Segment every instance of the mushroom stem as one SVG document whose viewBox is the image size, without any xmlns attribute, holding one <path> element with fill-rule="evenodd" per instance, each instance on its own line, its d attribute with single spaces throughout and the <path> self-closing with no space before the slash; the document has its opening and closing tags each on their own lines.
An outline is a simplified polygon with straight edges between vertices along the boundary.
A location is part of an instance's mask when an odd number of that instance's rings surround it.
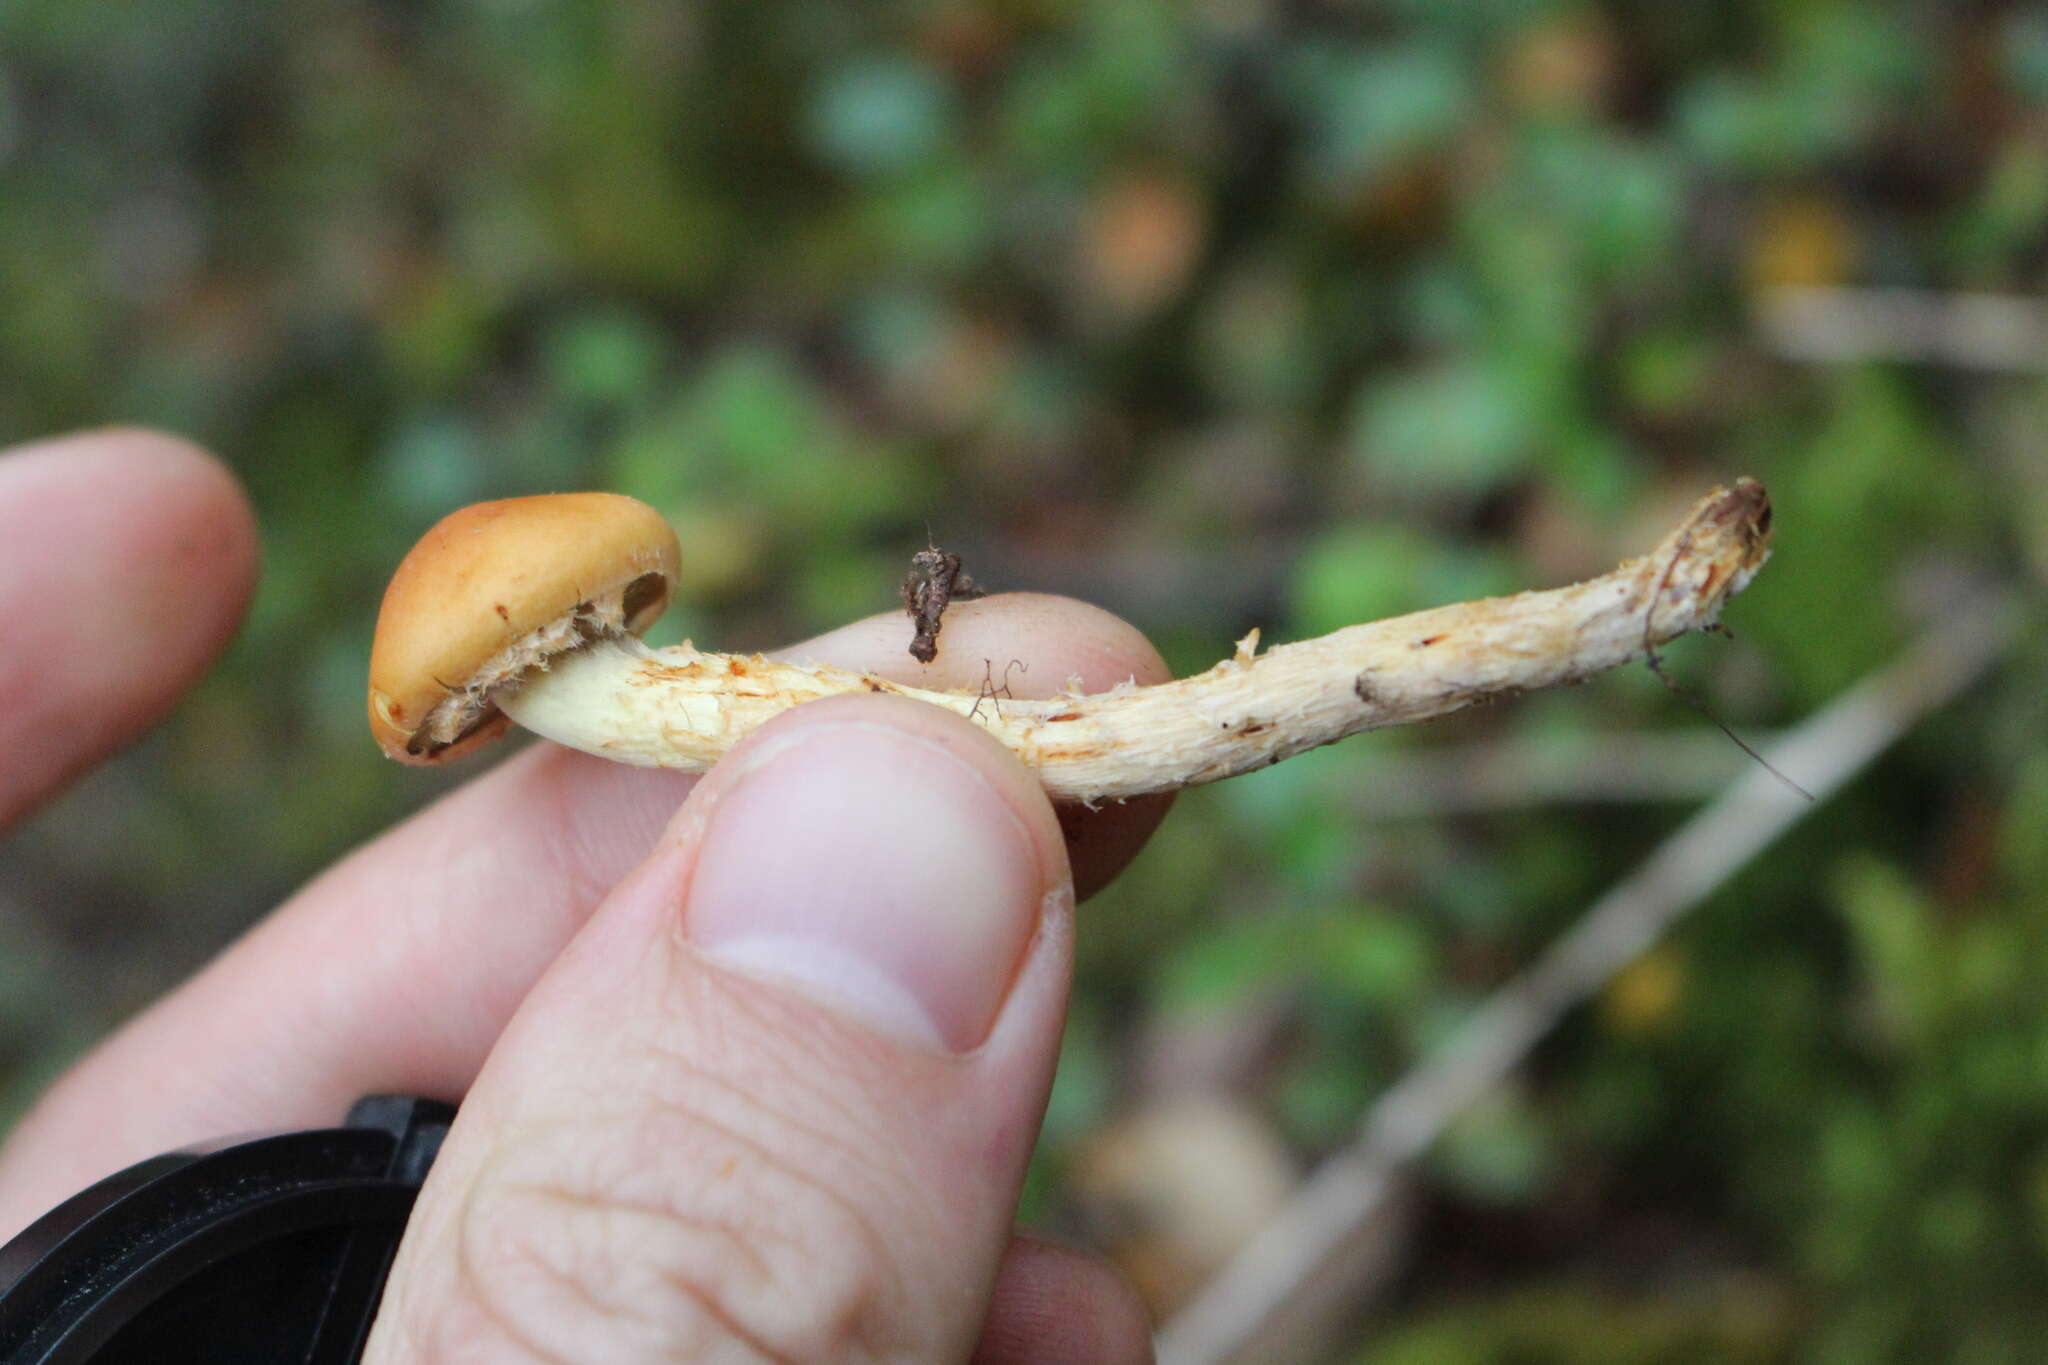
<svg viewBox="0 0 2048 1365">
<path fill-rule="evenodd" d="M 1090 802 L 1179 789 L 1244 773 L 1358 732 L 1430 719 L 1485 699 L 1565 683 L 1647 656 L 1673 637 L 1714 626 L 1727 599 L 1743 589 L 1768 556 L 1770 508 L 1761 484 L 1745 479 L 1707 496 L 1652 552 L 1600 577 L 1567 587 L 1451 605 L 1362 625 L 1258 654 L 1254 630 L 1228 659 L 1199 675 L 1145 688 L 1126 683 L 1106 693 L 1026 700 L 999 694 L 926 690 L 824 665 L 703 652 L 686 645 L 656 652 L 623 635 L 566 654 L 493 698 L 517 723 L 571 747 L 635 765 L 702 771 L 763 722 L 793 705 L 840 693 L 886 691 L 946 707 L 980 724 L 1031 767 L 1054 799 Z"/>
</svg>

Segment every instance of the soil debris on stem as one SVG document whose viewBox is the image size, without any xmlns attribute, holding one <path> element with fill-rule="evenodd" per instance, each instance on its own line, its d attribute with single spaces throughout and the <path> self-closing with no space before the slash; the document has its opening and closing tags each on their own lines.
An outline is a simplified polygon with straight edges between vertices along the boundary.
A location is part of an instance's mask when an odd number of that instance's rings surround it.
<svg viewBox="0 0 2048 1365">
<path fill-rule="evenodd" d="M 915 627 L 915 635 L 907 650 L 919 662 L 929 664 L 936 658 L 938 636 L 942 627 L 942 618 L 951 601 L 981 598 L 985 593 L 964 570 L 961 556 L 943 550 L 928 542 L 927 548 L 913 556 L 911 570 L 902 584 L 901 593 L 905 608 Z"/>
</svg>

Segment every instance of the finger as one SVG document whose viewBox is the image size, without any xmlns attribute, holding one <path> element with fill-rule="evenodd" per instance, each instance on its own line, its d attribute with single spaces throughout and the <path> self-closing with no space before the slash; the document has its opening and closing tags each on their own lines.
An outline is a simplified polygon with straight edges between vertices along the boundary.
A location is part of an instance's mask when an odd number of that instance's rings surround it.
<svg viewBox="0 0 2048 1365">
<path fill-rule="evenodd" d="M 603 905 L 524 1002 L 472 1088 L 409 1223 L 365 1361 L 451 1358 L 961 1360 L 978 1337 L 1057 1057 L 1071 962 L 1071 886 L 1058 824 L 1034 777 L 979 727 L 945 711 L 891 695 L 850 695 L 797 708 L 763 727 L 699 784 L 655 852 Z"/>
<path fill-rule="evenodd" d="M 230 474 L 212 458 L 182 440 L 141 431 L 109 430 L 22 447 L 0 457 L 0 621 L 6 621 L 0 671 L 0 824 L 4 826 L 160 720 L 224 645 L 242 616 L 256 573 L 256 539 L 248 504 Z"/>
<path fill-rule="evenodd" d="M 0 1148 L 0 1234 L 17 1228 L 84 1184 L 157 1152 L 227 1132 L 330 1124 L 361 1094 L 390 1091 L 458 1099 L 527 990 L 611 886 L 640 860 L 694 782 L 676 774 L 627 768 L 543 743 L 460 789 L 330 870 L 179 989 L 133 1020 L 60 1080 Z M 1142 635 L 1096 608 L 1063 598 L 1009 597 L 963 604 L 1040 677 L 1078 676 L 1096 690 L 1164 669 Z M 943 646 L 930 674 L 907 655 L 910 627 L 900 613 L 824 637 L 791 653 L 899 677 L 950 678 L 956 655 Z M 159 1083 L 175 1067 L 178 1086 Z"/>
<path fill-rule="evenodd" d="M 1134 1289 L 1105 1260 L 1024 1233 L 1013 1240 L 999 1269 L 992 1303 L 973 1358 L 973 1365 L 1038 1365 L 1049 1360 L 1079 1365 L 1146 1365 L 1154 1359 L 1149 1316 Z"/>
<path fill-rule="evenodd" d="M 859 660 L 852 664 L 896 681 L 939 690 L 988 690 L 991 708 L 1008 698 L 1050 698 L 1075 681 L 1083 692 L 1103 691 L 1129 680 L 1145 686 L 1169 680 L 1171 672 L 1143 634 L 1113 614 L 1069 599 L 1040 594 L 1012 594 L 953 603 L 946 611 L 933 663 L 921 666 L 907 653 L 912 627 L 903 613 L 865 618 L 784 655 L 801 658 L 807 649 L 825 650 L 816 657 Z M 1057 807 L 1074 871 L 1077 896 L 1084 901 L 1109 883 L 1134 858 L 1171 807 L 1171 793 L 1088 807 L 1072 803 Z M 1032 640 L 1056 636 L 1062 644 L 1059 654 L 1025 652 Z"/>
</svg>

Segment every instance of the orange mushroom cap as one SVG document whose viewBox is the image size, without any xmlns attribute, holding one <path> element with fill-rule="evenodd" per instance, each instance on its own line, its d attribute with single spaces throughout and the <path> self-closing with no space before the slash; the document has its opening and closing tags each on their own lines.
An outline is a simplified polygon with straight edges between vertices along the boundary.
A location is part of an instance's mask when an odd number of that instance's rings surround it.
<svg viewBox="0 0 2048 1365">
<path fill-rule="evenodd" d="M 665 610 L 678 571 L 679 547 L 674 531 L 656 510 L 630 497 L 607 493 L 568 493 L 498 500 L 465 507 L 434 525 L 400 563 L 383 598 L 370 660 L 368 708 L 371 731 L 387 755 L 402 762 L 431 765 L 467 752 L 496 737 L 510 722 L 489 699 L 490 690 L 608 627 L 639 634 Z M 461 721 L 460 732 L 439 740 L 427 733 L 448 706 Z"/>
</svg>

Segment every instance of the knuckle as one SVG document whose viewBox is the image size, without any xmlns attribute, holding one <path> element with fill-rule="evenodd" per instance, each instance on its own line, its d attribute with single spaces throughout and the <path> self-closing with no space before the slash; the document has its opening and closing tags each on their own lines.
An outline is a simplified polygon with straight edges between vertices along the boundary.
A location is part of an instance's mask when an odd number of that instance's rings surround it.
<svg viewBox="0 0 2048 1365">
<path fill-rule="evenodd" d="M 721 1114 L 670 1104 L 507 1135 L 473 1186 L 457 1224 L 458 1270 L 477 1309 L 541 1359 L 689 1359 L 784 1362 L 874 1359 L 898 1354 L 905 1279 L 862 1203 Z"/>
</svg>

